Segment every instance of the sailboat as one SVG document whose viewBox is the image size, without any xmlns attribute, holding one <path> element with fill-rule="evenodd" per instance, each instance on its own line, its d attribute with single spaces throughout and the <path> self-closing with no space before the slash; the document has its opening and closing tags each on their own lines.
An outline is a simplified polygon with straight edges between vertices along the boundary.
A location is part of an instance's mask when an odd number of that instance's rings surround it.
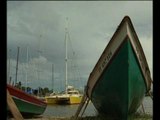
<svg viewBox="0 0 160 120">
<path fill-rule="evenodd" d="M 79 90 L 75 89 L 74 86 L 72 86 L 68 85 L 68 63 L 67 65 L 68 61 L 68 57 L 67 52 L 68 54 L 67 47 L 67 38 L 70 39 L 68 28 L 68 25 L 65 29 L 65 93 L 58 96 L 58 98 L 57 103 L 62 104 L 78 104 L 80 103 L 82 98 L 82 94 L 80 94 Z M 67 19 L 68 21 L 68 18 Z"/>
<path fill-rule="evenodd" d="M 30 116 L 43 114 L 43 113 L 45 110 L 47 106 L 48 105 L 44 102 L 29 94 L 23 91 L 15 86 L 12 86 L 8 84 L 7 85 L 6 89 L 8 90 L 14 101 L 18 109 L 21 113 L 21 114 L 25 116 L 25 115 Z M 19 51 L 19 46 L 18 48 L 17 60 L 16 73 L 16 78 L 15 83 L 16 85 L 17 81 L 18 65 Z M 10 111 L 7 105 L 7 110 L 10 114 Z"/>
<path fill-rule="evenodd" d="M 61 92 L 61 93 L 56 95 L 52 95 L 48 97 L 46 97 L 47 101 L 49 102 L 49 101 L 54 103 L 57 104 L 78 104 L 80 103 L 82 98 L 82 94 L 80 94 L 79 90 L 76 89 L 72 86 L 68 85 L 68 66 L 67 62 L 68 64 L 67 45 L 67 34 L 69 39 L 69 34 L 67 26 L 65 29 L 65 91 Z"/>
</svg>

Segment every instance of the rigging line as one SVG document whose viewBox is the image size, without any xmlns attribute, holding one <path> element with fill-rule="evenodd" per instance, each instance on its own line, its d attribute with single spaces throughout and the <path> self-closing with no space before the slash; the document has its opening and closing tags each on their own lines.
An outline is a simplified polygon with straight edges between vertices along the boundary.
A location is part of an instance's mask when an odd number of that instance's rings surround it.
<svg viewBox="0 0 160 120">
<path fill-rule="evenodd" d="M 77 65 L 77 60 L 76 62 L 77 58 L 75 52 L 73 48 L 73 47 L 70 37 L 69 30 L 68 33 L 68 38 L 70 43 L 73 56 L 73 58 L 75 61 L 75 67 L 76 67 L 78 68 L 76 69 L 77 68 L 74 69 L 78 71 L 77 72 L 79 76 L 79 80 L 81 80 L 79 69 Z"/>
<path fill-rule="evenodd" d="M 72 41 L 71 43 L 70 33 L 68 29 L 68 17 L 66 18 L 67 22 L 67 25 L 65 29 L 65 31 L 66 37 L 65 35 L 66 39 L 68 36 L 68 40 L 70 43 L 71 48 L 73 59 L 72 58 L 72 62 L 74 58 L 74 63 L 73 68 L 74 66 L 75 70 L 73 70 L 75 74 L 75 77 L 77 73 L 77 77 L 74 78 L 78 78 L 76 79 L 80 81 L 81 79 L 79 70 L 77 64 L 76 59 L 77 61 L 76 57 L 75 52 L 73 48 Z M 76 68 L 77 66 L 77 70 Z M 73 62 L 72 63 L 73 65 Z"/>
<path fill-rule="evenodd" d="M 73 55 L 72 65 L 72 69 L 74 72 L 75 78 L 78 82 L 80 79 L 80 75 L 77 62 L 76 61 L 76 57 L 74 53 Z"/>
</svg>

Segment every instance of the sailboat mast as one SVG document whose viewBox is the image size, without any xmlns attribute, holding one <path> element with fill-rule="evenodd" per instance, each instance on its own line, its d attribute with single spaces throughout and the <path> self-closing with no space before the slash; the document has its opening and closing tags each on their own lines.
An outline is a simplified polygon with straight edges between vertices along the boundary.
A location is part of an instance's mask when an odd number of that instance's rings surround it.
<svg viewBox="0 0 160 120">
<path fill-rule="evenodd" d="M 68 18 L 66 18 L 67 24 L 65 30 L 65 87 L 66 91 L 65 91 L 67 94 L 67 89 L 68 83 L 67 78 L 68 80 L 68 74 L 67 71 L 68 73 L 67 68 L 68 70 L 67 66 L 68 68 L 67 64 L 68 60 L 67 51 L 67 41 L 68 29 L 67 30 L 68 26 Z"/>
<path fill-rule="evenodd" d="M 38 92 L 38 96 L 42 95 L 41 94 L 40 85 L 41 87 L 40 80 L 40 71 L 41 73 L 40 68 L 40 62 L 38 62 L 37 67 L 37 74 L 39 83 Z M 38 51 L 39 58 L 40 58 L 42 51 L 40 50 L 41 48 L 41 39 L 42 35 L 40 35 L 39 44 L 38 48 L 39 46 Z"/>
<path fill-rule="evenodd" d="M 7 79 L 10 85 L 10 55 L 11 49 L 9 49 L 9 55 L 8 53 L 9 59 L 8 72 Z"/>
<path fill-rule="evenodd" d="M 27 93 L 28 81 L 28 45 L 27 48 L 27 54 L 26 67 L 26 91 Z"/>
<path fill-rule="evenodd" d="M 67 63 L 68 58 L 67 53 L 67 37 L 66 39 L 67 33 L 67 28 L 64 30 L 66 30 L 65 37 L 65 82 L 66 94 L 67 92 L 67 83 L 68 85 L 67 80 L 67 76 L 68 78 L 67 73 L 68 75 L 67 70 L 67 66 L 68 68 Z"/>
<path fill-rule="evenodd" d="M 52 64 L 52 93 L 54 90 L 54 64 Z"/>
<path fill-rule="evenodd" d="M 19 55 L 19 51 L 20 47 L 18 47 L 17 59 L 16 70 L 15 82 L 15 86 L 17 82 L 17 77 L 18 69 L 18 65 Z"/>
</svg>

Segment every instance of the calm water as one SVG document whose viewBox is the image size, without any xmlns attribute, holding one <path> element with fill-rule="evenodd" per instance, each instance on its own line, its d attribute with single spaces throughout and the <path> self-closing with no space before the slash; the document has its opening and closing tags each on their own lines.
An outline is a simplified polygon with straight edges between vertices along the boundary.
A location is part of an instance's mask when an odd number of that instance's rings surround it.
<svg viewBox="0 0 160 120">
<path fill-rule="evenodd" d="M 74 116 L 75 113 L 78 107 L 78 105 L 48 105 L 43 115 L 44 116 L 48 116 L 63 117 L 69 117 Z M 145 97 L 144 102 L 143 100 L 144 110 L 145 108 L 145 113 L 152 115 L 153 115 L 153 104 L 152 104 L 153 102 L 151 98 L 149 97 Z M 85 112 L 84 112 L 83 116 L 93 116 L 97 115 L 97 112 L 95 108 L 92 103 L 89 103 L 88 107 L 87 107 Z M 138 110 L 138 111 L 143 113 L 142 106 L 140 106 Z"/>
</svg>

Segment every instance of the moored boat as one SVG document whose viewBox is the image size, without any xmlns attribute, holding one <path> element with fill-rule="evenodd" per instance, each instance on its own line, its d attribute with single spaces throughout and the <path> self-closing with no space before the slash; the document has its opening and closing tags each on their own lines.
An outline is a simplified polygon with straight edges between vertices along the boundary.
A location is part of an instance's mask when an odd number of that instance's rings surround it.
<svg viewBox="0 0 160 120">
<path fill-rule="evenodd" d="M 39 115 L 43 114 L 43 113 L 45 110 L 47 106 L 47 104 L 41 100 L 40 100 L 37 98 L 19 89 L 8 84 L 7 83 L 7 88 L 15 103 L 18 109 L 21 113 L 22 115 L 27 116 Z M 9 111 L 8 107 L 7 110 Z"/>
<path fill-rule="evenodd" d="M 80 103 L 82 98 L 82 94 L 79 94 L 81 93 L 72 86 L 68 86 L 67 89 L 68 90 L 63 92 L 63 93 L 56 95 L 56 104 L 67 104 L 69 105 L 74 104 L 79 104 Z"/>
<path fill-rule="evenodd" d="M 71 86 L 68 86 L 68 91 L 67 92 L 69 95 L 69 104 L 79 104 L 81 102 L 82 98 L 82 94 L 79 94 L 81 93 L 77 90 L 73 88 L 75 87 Z"/>
<path fill-rule="evenodd" d="M 129 17 L 125 16 L 107 46 L 104 50 L 97 63 L 91 73 L 89 77 L 87 85 L 86 90 L 87 97 L 91 100 L 98 112 L 102 115 L 108 116 L 110 118 L 127 119 L 129 114 L 135 113 L 138 108 L 142 103 L 145 93 L 149 92 L 151 87 L 151 80 L 150 71 L 148 66 L 147 61 L 137 35 L 135 31 L 132 23 Z"/>
<path fill-rule="evenodd" d="M 78 90 L 77 90 L 72 86 L 68 85 L 68 53 L 67 49 L 68 51 L 67 44 L 67 38 L 70 39 L 69 34 L 68 28 L 66 26 L 65 31 L 65 91 L 64 91 L 60 94 L 56 95 L 56 100 L 54 98 L 54 102 L 55 100 L 57 105 L 58 104 L 79 104 L 81 102 L 82 96 Z M 74 52 L 73 52 L 74 54 L 76 53 Z M 67 19 L 68 21 L 68 18 Z"/>
<path fill-rule="evenodd" d="M 67 103 L 72 104 L 79 104 L 81 102 L 82 96 L 82 94 L 78 91 L 80 90 L 76 90 L 73 86 L 68 86 L 67 89 L 67 93 L 69 97 L 69 102 Z"/>
<path fill-rule="evenodd" d="M 52 93 L 48 96 L 45 96 L 45 100 L 47 104 L 56 104 L 57 102 L 57 94 L 56 93 Z"/>
<path fill-rule="evenodd" d="M 47 104 L 54 104 L 65 105 L 65 104 L 67 105 L 78 104 L 80 103 L 82 98 L 82 94 L 79 94 L 81 93 L 72 86 L 68 86 L 67 89 L 67 91 L 64 91 L 58 94 L 50 94 L 50 95 L 45 97 L 45 100 Z"/>
</svg>

